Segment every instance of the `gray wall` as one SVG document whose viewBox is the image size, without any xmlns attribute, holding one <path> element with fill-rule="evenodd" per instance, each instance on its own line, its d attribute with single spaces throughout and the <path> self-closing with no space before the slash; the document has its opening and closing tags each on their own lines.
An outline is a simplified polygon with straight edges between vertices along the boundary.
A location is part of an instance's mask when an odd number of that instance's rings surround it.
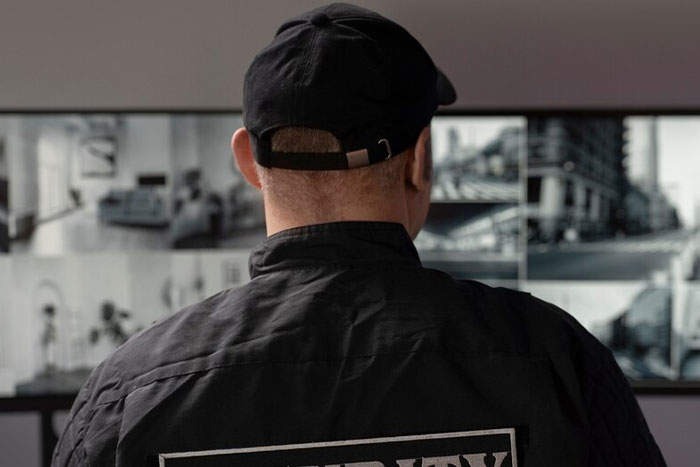
<svg viewBox="0 0 700 467">
<path fill-rule="evenodd" d="M 405 25 L 424 45 L 457 86 L 460 109 L 575 108 L 700 108 L 700 61 L 697 57 L 699 2 L 691 0 L 592 0 L 581 2 L 554 0 L 461 0 L 433 2 L 422 0 L 382 0 L 356 2 L 373 8 Z M 59 109 L 227 109 L 240 107 L 243 72 L 256 50 L 267 43 L 282 19 L 322 2 L 307 0 L 206 1 L 166 0 L 106 2 L 82 1 L 38 2 L 25 0 L 4 0 L 0 17 L 0 110 Z M 640 397 L 651 427 L 671 466 L 696 466 L 700 447 L 700 397 Z M 3 465 L 37 466 L 38 419 L 31 415 L 0 415 L 0 450 Z"/>
<path fill-rule="evenodd" d="M 584 1 L 538 0 L 460 0 L 427 2 L 423 0 L 358 1 L 401 22 L 418 38 L 457 85 L 461 108 L 568 107 L 700 107 L 700 62 L 697 57 L 699 3 L 692 0 L 592 0 Z M 322 2 L 311 0 L 210 0 L 206 1 L 168 0 L 105 2 L 84 1 L 38 2 L 31 0 L 4 0 L 0 17 L 0 108 L 227 108 L 240 106 L 243 73 L 256 50 L 268 42 L 283 19 Z"/>
</svg>

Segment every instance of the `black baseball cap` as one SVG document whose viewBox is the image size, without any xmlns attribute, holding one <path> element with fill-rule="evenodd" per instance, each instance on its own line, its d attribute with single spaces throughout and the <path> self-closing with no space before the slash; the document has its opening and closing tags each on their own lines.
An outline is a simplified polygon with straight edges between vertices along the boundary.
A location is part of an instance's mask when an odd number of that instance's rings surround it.
<svg viewBox="0 0 700 467">
<path fill-rule="evenodd" d="M 455 90 L 443 73 L 438 70 L 425 50 L 403 27 L 372 11 L 351 4 L 336 3 L 318 8 L 287 21 L 278 30 L 272 42 L 255 57 L 244 78 L 243 121 L 250 134 L 256 161 L 263 166 L 302 170 L 334 170 L 360 167 L 382 161 L 402 152 L 415 143 L 420 132 L 430 121 L 438 106 L 450 104 L 456 100 Z M 290 126 L 312 128 L 330 132 L 341 142 L 342 153 L 293 153 L 271 151 L 270 137 L 277 129 Z"/>
</svg>

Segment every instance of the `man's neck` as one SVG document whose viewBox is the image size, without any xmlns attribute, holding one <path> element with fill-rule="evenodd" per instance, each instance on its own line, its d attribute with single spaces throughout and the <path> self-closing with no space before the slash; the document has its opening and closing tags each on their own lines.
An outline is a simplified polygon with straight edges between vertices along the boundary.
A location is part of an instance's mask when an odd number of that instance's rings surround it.
<svg viewBox="0 0 700 467">
<path fill-rule="evenodd" d="M 368 221 L 391 222 L 399 223 L 408 229 L 408 220 L 405 207 L 398 206 L 388 206 L 382 209 L 347 209 L 329 216 L 321 216 L 315 215 L 301 216 L 291 215 L 275 206 L 271 206 L 266 202 L 265 209 L 267 235 L 270 236 L 281 231 L 302 226 L 325 223 L 345 221 Z"/>
</svg>

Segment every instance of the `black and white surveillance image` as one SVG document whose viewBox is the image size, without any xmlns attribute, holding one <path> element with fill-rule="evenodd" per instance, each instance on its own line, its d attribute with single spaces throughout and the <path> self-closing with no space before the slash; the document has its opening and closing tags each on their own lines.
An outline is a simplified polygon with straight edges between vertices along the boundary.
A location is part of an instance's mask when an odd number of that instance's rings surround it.
<svg viewBox="0 0 700 467">
<path fill-rule="evenodd" d="M 672 283 L 648 281 L 542 281 L 532 281 L 524 284 L 523 289 L 566 310 L 603 343 L 611 349 L 624 373 L 633 380 L 656 379 L 681 380 L 700 380 L 700 283 Z"/>
<path fill-rule="evenodd" d="M 169 233 L 172 248 L 251 248 L 265 239 L 264 213 L 261 194 L 244 180 L 235 166 L 230 146 L 231 133 L 243 125 L 240 117 L 210 115 L 188 116 L 175 116 L 172 121 L 174 138 L 172 155 L 173 171 L 173 196 L 172 215 Z"/>
<path fill-rule="evenodd" d="M 0 125 L 6 129 L 4 146 L 12 184 L 9 207 L 11 252 L 39 255 L 111 251 L 164 250 L 172 248 L 217 248 L 255 245 L 265 236 L 261 197 L 256 190 L 246 184 L 235 168 L 229 145 L 231 133 L 241 126 L 240 116 L 220 114 L 201 115 L 191 114 L 29 114 L 0 116 Z"/>
<path fill-rule="evenodd" d="M 460 279 L 471 279 L 517 281 L 522 249 L 520 245 L 520 209 L 517 203 L 432 203 L 425 225 L 415 240 L 416 247 L 425 266 L 443 270 Z"/>
<path fill-rule="evenodd" d="M 642 116 L 570 117 L 533 117 L 528 120 L 527 205 L 528 244 L 527 277 L 534 280 L 649 280 L 659 276 L 675 275 L 688 280 L 700 279 L 700 187 L 697 183 L 697 175 L 700 171 L 700 118 L 680 116 Z"/>
<path fill-rule="evenodd" d="M 431 125 L 431 136 L 434 173 L 430 209 L 425 225 L 414 242 L 425 265 L 443 270 L 460 279 L 476 279 L 501 282 L 517 281 L 522 257 L 520 204 L 522 189 L 522 168 L 525 152 L 525 118 L 502 116 L 495 117 L 454 116 L 439 115 L 434 118 Z"/>
<path fill-rule="evenodd" d="M 247 251 L 225 251 L 201 250 L 175 253 L 163 252 L 124 254 L 110 253 L 47 257 L 24 255 L 0 261 L 0 395 L 72 394 L 82 386 L 93 367 L 136 333 L 179 310 L 227 288 L 240 285 L 248 280 L 247 265 Z"/>
<path fill-rule="evenodd" d="M 524 159 L 526 121 L 521 117 L 474 117 L 436 116 L 431 125 L 431 133 L 434 170 L 433 188 L 431 197 L 433 202 L 482 202 L 519 203 L 521 196 L 520 180 L 521 164 Z"/>
</svg>

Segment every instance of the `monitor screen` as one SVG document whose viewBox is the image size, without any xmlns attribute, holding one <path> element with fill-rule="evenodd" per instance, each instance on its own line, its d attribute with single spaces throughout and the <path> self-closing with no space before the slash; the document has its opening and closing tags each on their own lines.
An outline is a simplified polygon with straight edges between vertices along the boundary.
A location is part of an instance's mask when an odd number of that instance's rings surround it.
<svg viewBox="0 0 700 467">
<path fill-rule="evenodd" d="M 229 150 L 231 135 L 241 124 L 240 114 L 130 113 L 98 114 L 51 114 L 0 114 L 0 243 L 4 252 L 0 261 L 0 394 L 30 395 L 77 392 L 93 367 L 138 330 L 216 292 L 244 283 L 248 279 L 247 259 L 250 249 L 265 238 L 264 214 L 260 193 L 241 179 Z"/>
<path fill-rule="evenodd" d="M 425 224 L 415 242 L 425 265 L 446 271 L 460 279 L 474 279 L 507 282 L 517 285 L 524 246 L 521 241 L 522 231 L 520 209 L 523 191 L 522 168 L 524 167 L 526 118 L 505 116 L 493 117 L 443 116 L 434 118 L 431 129 L 433 168 L 432 204 Z"/>
<path fill-rule="evenodd" d="M 223 289 L 239 286 L 249 280 L 247 260 L 251 249 L 265 238 L 264 213 L 261 194 L 242 180 L 230 153 L 230 137 L 242 122 L 238 113 L 0 113 L 0 397 L 76 393 L 96 364 L 141 329 Z M 700 381 L 700 187 L 694 180 L 700 172 L 700 116 L 548 113 L 528 115 L 437 115 L 432 122 L 433 185 L 431 210 L 415 244 L 425 267 L 441 269 L 461 280 L 475 280 L 530 292 L 565 309 L 612 350 L 625 374 L 639 387 L 660 381 L 670 389 L 675 384 Z"/>
<path fill-rule="evenodd" d="M 700 187 L 696 181 L 700 168 L 700 116 L 607 115 L 603 116 L 537 116 L 528 119 L 527 194 L 526 206 L 527 234 L 526 280 L 523 288 L 564 308 L 612 350 L 624 372 L 635 380 L 700 380 Z"/>
</svg>

